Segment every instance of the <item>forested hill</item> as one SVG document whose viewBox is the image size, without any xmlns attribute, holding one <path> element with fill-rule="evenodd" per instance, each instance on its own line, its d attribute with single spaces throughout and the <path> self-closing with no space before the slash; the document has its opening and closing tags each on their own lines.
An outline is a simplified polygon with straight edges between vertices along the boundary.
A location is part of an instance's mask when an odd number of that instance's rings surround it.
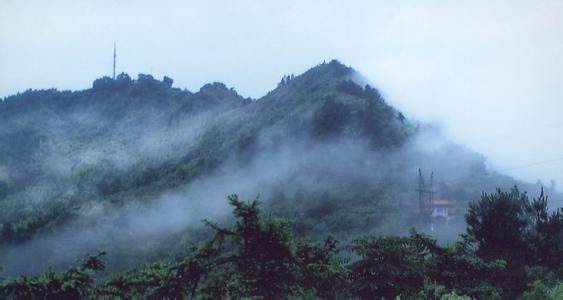
<svg viewBox="0 0 563 300">
<path fill-rule="evenodd" d="M 284 76 L 276 88 L 258 100 L 247 99 L 220 83 L 207 84 L 195 93 L 173 87 L 173 80 L 167 77 L 161 81 L 142 73 L 135 81 L 124 73 L 113 79 L 106 77 L 94 81 L 93 88 L 81 91 L 33 90 L 5 98 L 0 104 L 0 263 L 8 273 L 28 273 L 49 263 L 64 265 L 85 252 L 105 248 L 117 259 L 122 252 L 133 253 L 128 260 L 119 259 L 122 268 L 142 259 L 150 260 L 173 256 L 185 246 L 176 241 L 188 242 L 205 233 L 198 230 L 200 218 L 227 215 L 226 195 L 236 192 L 246 197 L 260 194 L 268 209 L 293 220 L 297 234 L 319 237 L 329 233 L 348 238 L 366 233 L 405 234 L 411 226 L 422 226 L 416 212 L 418 196 L 415 192 L 419 168 L 426 174 L 434 171 L 436 196 L 449 199 L 457 205 L 458 214 L 449 225 L 436 229 L 436 235 L 452 239 L 460 230 L 466 205 L 485 191 L 517 184 L 514 180 L 487 170 L 484 157 L 444 139 L 435 128 L 408 118 L 385 102 L 378 90 L 363 83 L 362 75 L 336 61 L 317 66 L 298 76 Z M 536 193 L 540 186 L 518 183 L 521 189 Z M 38 262 L 32 267 L 28 259 Z"/>
</svg>

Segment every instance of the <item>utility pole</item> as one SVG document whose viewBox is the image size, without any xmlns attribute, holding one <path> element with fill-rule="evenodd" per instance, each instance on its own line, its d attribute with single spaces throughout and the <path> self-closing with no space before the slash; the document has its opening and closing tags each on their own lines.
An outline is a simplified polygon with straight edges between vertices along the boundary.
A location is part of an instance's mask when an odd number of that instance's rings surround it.
<svg viewBox="0 0 563 300">
<path fill-rule="evenodd" d="M 429 198 L 428 201 L 431 214 L 433 211 L 433 201 L 432 201 L 434 198 L 433 181 L 433 172 L 431 172 L 430 181 L 430 185 L 428 190 L 428 194 Z"/>
<path fill-rule="evenodd" d="M 417 191 L 419 195 L 419 211 L 420 213 L 424 213 L 425 209 L 425 198 L 424 200 L 425 185 L 424 178 L 422 174 L 420 168 L 419 170 L 418 183 L 418 187 Z"/>
<path fill-rule="evenodd" d="M 116 44 L 114 41 L 114 45 L 113 60 L 113 75 L 112 77 L 115 81 L 116 75 Z"/>
</svg>

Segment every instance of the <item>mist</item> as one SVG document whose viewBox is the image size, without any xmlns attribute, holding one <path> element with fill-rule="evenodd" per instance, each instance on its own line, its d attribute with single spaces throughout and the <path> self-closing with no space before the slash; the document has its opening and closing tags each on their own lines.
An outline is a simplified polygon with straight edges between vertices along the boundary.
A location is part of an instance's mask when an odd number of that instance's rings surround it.
<svg viewBox="0 0 563 300">
<path fill-rule="evenodd" d="M 454 141 L 440 127 L 409 117 L 401 119 L 398 111 L 388 105 L 369 80 L 353 70 L 335 61 L 321 64 L 294 79 L 282 81 L 276 89 L 257 100 L 245 99 L 221 83 L 206 84 L 196 93 L 171 87 L 169 83 L 142 74 L 136 81 L 123 74 L 116 80 L 104 78 L 95 81 L 92 89 L 77 92 L 29 91 L 6 99 L 2 106 L 5 121 L 0 127 L 7 135 L 0 145 L 16 145 L 20 151 L 7 151 L 0 168 L 3 198 L 3 222 L 21 233 L 16 240 L 3 227 L 3 233 L 9 240 L 0 246 L 0 262 L 6 275 L 28 275 L 40 273 L 51 264 L 57 271 L 66 269 L 87 253 L 107 250 L 109 271 L 122 271 L 139 264 L 181 257 L 186 254 L 187 246 L 209 235 L 201 220 L 205 218 L 222 224 L 232 221 L 226 195 L 237 194 L 243 199 L 253 199 L 259 195 L 263 202 L 262 211 L 289 219 L 296 235 L 321 240 L 331 233 L 345 243 L 358 236 L 368 234 L 395 236 L 406 235 L 413 227 L 446 243 L 456 240 L 465 228 L 463 214 L 469 203 L 478 199 L 481 193 L 517 185 L 532 196 L 539 194 L 542 183 L 530 184 L 497 173 L 485 157 Z M 436 197 L 455 201 L 458 213 L 449 222 L 429 228 L 416 212 L 418 205 L 417 185 L 419 170 L 427 177 L 433 174 Z M 560 203 L 553 187 L 546 187 L 547 194 L 555 194 L 555 207 Z M 334 94 L 348 102 L 336 103 Z"/>
<path fill-rule="evenodd" d="M 185 185 L 167 190 L 116 206 L 103 202 L 89 202 L 82 206 L 78 217 L 53 231 L 18 244 L 4 244 L 0 249 L 0 262 L 6 275 L 30 275 L 42 272 L 49 264 L 57 270 L 65 270 L 86 254 L 104 250 L 109 251 L 108 262 L 111 270 L 122 270 L 142 261 L 148 262 L 156 259 L 173 258 L 187 252 L 187 246 L 207 234 L 202 219 L 226 223 L 230 222 L 231 210 L 226 201 L 226 195 L 237 194 L 243 199 L 253 199 L 258 196 L 263 202 L 262 212 L 286 217 L 293 222 L 297 232 L 307 232 L 309 236 L 319 240 L 332 233 L 345 242 L 359 234 L 406 235 L 412 227 L 435 236 L 445 242 L 455 240 L 464 228 L 462 212 L 469 201 L 476 200 L 480 191 L 492 191 L 499 186 L 507 188 L 519 182 L 507 177 L 503 180 L 486 169 L 485 159 L 466 148 L 448 141 L 437 127 L 430 126 L 422 128 L 416 136 L 400 148 L 392 151 L 370 149 L 368 141 L 360 139 L 341 139 L 320 141 L 302 135 L 298 138 L 287 136 L 271 145 L 268 130 L 263 131 L 250 160 L 233 155 L 215 171 L 198 177 Z M 434 173 L 439 197 L 457 199 L 460 212 L 448 226 L 440 227 L 434 232 L 416 222 L 414 217 L 418 199 L 416 188 L 418 169 Z M 165 138 L 166 142 L 156 144 L 159 153 L 173 153 L 179 146 L 188 147 L 198 139 L 194 131 L 178 133 L 187 123 L 182 122 L 164 133 L 157 125 L 137 124 L 140 128 L 130 130 L 144 133 L 132 146 L 132 150 L 156 137 Z M 137 152 L 133 155 L 118 151 L 121 145 L 109 141 L 85 152 L 71 153 L 73 158 L 100 164 L 107 153 L 114 153 L 107 158 L 118 168 L 132 167 L 134 162 L 149 162 L 156 159 L 154 149 Z M 357 218 L 361 224 L 339 224 L 335 219 L 342 218 L 333 212 L 350 205 L 352 218 Z M 54 154 L 50 154 L 46 164 L 70 177 L 67 159 L 52 160 Z M 48 201 L 49 194 L 34 184 L 35 193 L 25 196 L 33 202 Z M 206 113 L 192 118 L 200 128 L 209 129 L 212 123 Z M 478 180 L 461 192 L 457 190 L 466 180 Z M 320 214 L 314 224 L 303 223 L 302 220 Z M 532 193 L 539 192 L 539 186 L 523 185 Z M 174 251 L 162 253 L 163 245 L 167 245 Z M 85 119 L 95 123 L 94 114 Z M 350 202 L 340 202 L 346 199 L 355 199 Z M 485 177 L 475 179 L 476 174 Z"/>
<path fill-rule="evenodd" d="M 561 278 L 563 225 L 563 118 L 563 59 L 563 1 L 440 1 L 324 0 L 301 1 L 95 0 L 0 0 L 0 298 L 106 299 L 254 298 L 385 299 L 437 298 L 444 299 L 558 299 L 563 289 Z"/>
</svg>

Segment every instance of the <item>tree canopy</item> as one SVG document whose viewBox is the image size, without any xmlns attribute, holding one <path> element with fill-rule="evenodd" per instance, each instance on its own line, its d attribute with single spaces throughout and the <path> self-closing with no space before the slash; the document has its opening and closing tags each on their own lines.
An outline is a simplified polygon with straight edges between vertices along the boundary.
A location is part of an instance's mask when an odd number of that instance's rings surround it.
<svg viewBox="0 0 563 300">
<path fill-rule="evenodd" d="M 260 200 L 241 201 L 236 194 L 227 197 L 233 210 L 234 224 L 225 227 L 210 221 L 203 221 L 214 232 L 210 239 L 191 246 L 188 255 L 179 260 L 152 264 L 123 273 L 115 274 L 109 279 L 96 281 L 95 274 L 106 269 L 101 257 L 106 253 L 86 256 L 79 266 L 58 274 L 49 269 L 45 274 L 30 278 L 25 277 L 4 279 L 0 286 L 0 296 L 7 299 L 51 298 L 55 299 L 102 298 L 201 299 L 233 298 L 272 299 L 302 298 L 315 299 L 353 298 L 362 299 L 391 299 L 398 297 L 409 299 L 466 299 L 470 297 L 480 299 L 513 299 L 521 295 L 525 299 L 560 299 L 563 294 L 560 259 L 561 217 L 558 213 L 547 214 L 547 200 L 543 194 L 531 201 L 515 188 L 509 192 L 499 191 L 492 195 L 484 194 L 480 200 L 472 204 L 466 216 L 468 223 L 468 234 L 462 239 L 450 245 L 439 245 L 436 240 L 412 230 L 410 236 L 400 237 L 363 236 L 352 241 L 348 246 L 340 247 L 338 241 L 330 236 L 322 243 L 296 238 L 288 220 L 260 212 Z M 509 247 L 516 247 L 525 253 L 517 255 L 509 251 Z M 522 282 L 513 280 L 520 276 L 524 278 Z"/>
</svg>

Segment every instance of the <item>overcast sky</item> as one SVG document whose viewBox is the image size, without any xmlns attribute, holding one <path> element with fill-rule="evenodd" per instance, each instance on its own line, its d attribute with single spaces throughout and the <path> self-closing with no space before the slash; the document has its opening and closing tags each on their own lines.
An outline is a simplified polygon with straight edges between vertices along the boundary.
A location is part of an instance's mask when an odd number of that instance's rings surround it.
<svg viewBox="0 0 563 300">
<path fill-rule="evenodd" d="M 563 190 L 563 1 L 289 1 L 153 1 L 131 0 L 0 0 L 0 97 L 33 88 L 88 89 L 94 79 L 111 74 L 113 42 L 117 41 L 118 53 L 117 69 L 130 74 L 149 73 L 157 77 L 168 75 L 175 80 L 174 86 L 195 91 L 206 82 L 219 81 L 235 88 L 241 95 L 257 98 L 274 88 L 283 74 L 298 74 L 323 61 L 335 58 L 357 69 L 376 85 L 391 104 L 404 111 L 409 118 L 440 123 L 452 138 L 485 155 L 491 165 L 506 174 L 530 181 L 540 179 L 547 184 L 554 178 L 559 190 Z M 544 160 L 552 162 L 527 166 Z"/>
</svg>

